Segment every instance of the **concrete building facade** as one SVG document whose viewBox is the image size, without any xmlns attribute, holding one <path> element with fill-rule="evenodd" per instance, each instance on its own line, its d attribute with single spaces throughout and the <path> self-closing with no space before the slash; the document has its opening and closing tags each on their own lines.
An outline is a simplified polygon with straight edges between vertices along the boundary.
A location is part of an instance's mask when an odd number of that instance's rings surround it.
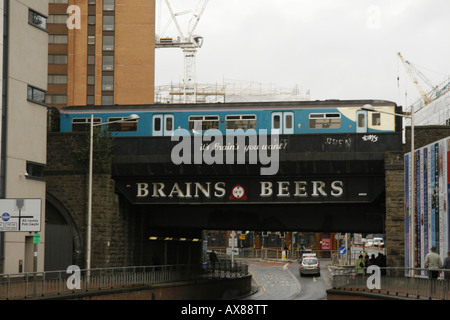
<svg viewBox="0 0 450 320">
<path fill-rule="evenodd" d="M 2 117 L 1 126 L 1 164 L 0 199 L 41 199 L 41 227 L 40 234 L 45 235 L 45 203 L 46 184 L 43 174 L 46 161 L 47 117 L 47 109 L 45 103 L 45 93 L 47 89 L 47 79 L 48 35 L 46 27 L 48 12 L 48 0 L 5 0 L 0 2 L 0 24 L 2 31 L 0 56 L 2 101 L 1 106 Z M 34 248 L 32 232 L 24 232 L 2 231 L 0 235 L 0 273 L 12 273 L 33 271 L 36 267 L 34 263 Z M 45 236 L 43 236 L 37 246 L 38 253 L 37 270 L 43 270 Z"/>
<path fill-rule="evenodd" d="M 155 23 L 155 0 L 49 0 L 49 64 L 48 68 L 49 78 L 47 101 L 48 105 L 58 108 L 68 105 L 112 105 L 135 104 L 152 104 L 154 100 Z"/>
</svg>

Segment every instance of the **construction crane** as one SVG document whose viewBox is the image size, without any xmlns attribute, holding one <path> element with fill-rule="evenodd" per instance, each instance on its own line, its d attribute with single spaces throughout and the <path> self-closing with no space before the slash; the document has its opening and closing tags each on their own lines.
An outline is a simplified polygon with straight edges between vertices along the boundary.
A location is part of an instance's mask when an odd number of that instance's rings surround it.
<svg viewBox="0 0 450 320">
<path fill-rule="evenodd" d="M 399 51 L 397 54 L 403 63 L 405 67 L 406 70 L 416 86 L 424 102 L 424 105 L 427 105 L 432 102 L 432 100 L 426 92 L 424 91 L 415 75 L 415 73 L 419 74 L 421 77 L 425 77 L 419 72 L 416 71 L 418 70 L 414 68 L 409 61 L 406 61 L 403 57 Z"/>
<path fill-rule="evenodd" d="M 175 13 L 169 1 L 170 0 L 164 0 L 170 13 L 172 21 L 174 22 L 179 34 L 176 38 L 170 37 L 161 37 L 157 34 L 155 48 L 181 48 L 184 54 L 184 67 L 183 90 L 180 94 L 182 94 L 184 103 L 196 102 L 196 54 L 198 49 L 202 47 L 203 43 L 203 37 L 193 34 L 205 9 L 209 0 L 200 0 L 190 19 L 186 36 L 183 32 L 178 18 L 183 15 L 191 11 L 186 11 Z"/>
</svg>

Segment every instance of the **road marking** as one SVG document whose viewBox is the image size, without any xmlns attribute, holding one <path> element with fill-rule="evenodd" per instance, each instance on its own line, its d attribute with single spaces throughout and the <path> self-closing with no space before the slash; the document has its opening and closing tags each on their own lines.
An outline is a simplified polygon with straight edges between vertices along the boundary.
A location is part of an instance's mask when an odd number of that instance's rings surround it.
<svg viewBox="0 0 450 320">
<path fill-rule="evenodd" d="M 285 269 L 293 279 L 297 287 L 297 291 L 292 295 L 284 300 L 290 300 L 294 297 L 300 294 L 301 290 L 301 285 L 297 278 L 287 267 L 290 263 L 288 263 L 283 267 L 284 271 Z"/>
<path fill-rule="evenodd" d="M 259 296 L 264 294 L 266 290 L 266 288 L 259 282 L 257 277 L 250 271 L 249 272 L 252 276 L 252 277 L 255 281 L 257 285 L 260 289 L 262 289 L 262 291 L 260 290 L 258 290 L 258 293 L 254 296 Z"/>
</svg>

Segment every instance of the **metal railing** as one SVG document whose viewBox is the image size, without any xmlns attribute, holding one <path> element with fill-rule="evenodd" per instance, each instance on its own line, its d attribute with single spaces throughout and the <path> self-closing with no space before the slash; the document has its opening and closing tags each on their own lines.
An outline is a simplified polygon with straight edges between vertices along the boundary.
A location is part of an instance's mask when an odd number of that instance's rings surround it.
<svg viewBox="0 0 450 320">
<path fill-rule="evenodd" d="M 236 262 L 232 265 L 230 261 L 216 263 L 213 269 L 210 264 L 192 265 L 176 265 L 142 266 L 90 269 L 68 274 L 66 270 L 30 273 L 8 274 L 0 274 L 0 300 L 25 299 L 29 298 L 50 297 L 88 292 L 109 290 L 133 287 L 186 282 L 195 282 L 200 280 L 239 277 L 248 275 L 248 265 Z"/>
<path fill-rule="evenodd" d="M 303 253 L 311 252 L 316 253 L 319 258 L 326 259 L 331 259 L 333 255 L 338 251 L 334 250 L 320 250 L 312 249 L 300 250 L 296 249 L 292 250 L 287 250 L 275 248 L 265 248 L 261 249 L 247 248 L 239 248 L 235 257 L 239 258 L 260 259 L 270 259 L 281 260 L 284 258 L 286 259 L 297 260 L 301 258 Z M 226 249 L 214 248 L 215 251 L 218 256 L 223 259 L 230 259 L 231 255 L 226 253 Z"/>
<path fill-rule="evenodd" d="M 438 278 L 429 279 L 427 269 L 386 267 L 384 268 L 379 268 L 379 279 L 376 279 L 377 274 L 364 268 L 364 274 L 358 274 L 356 268 L 337 268 L 333 270 L 332 285 L 333 289 L 352 291 L 376 293 L 391 296 L 407 298 L 438 300 L 450 300 L 450 278 L 447 270 L 436 270 L 439 274 Z M 378 280 L 378 288 L 372 288 Z"/>
</svg>

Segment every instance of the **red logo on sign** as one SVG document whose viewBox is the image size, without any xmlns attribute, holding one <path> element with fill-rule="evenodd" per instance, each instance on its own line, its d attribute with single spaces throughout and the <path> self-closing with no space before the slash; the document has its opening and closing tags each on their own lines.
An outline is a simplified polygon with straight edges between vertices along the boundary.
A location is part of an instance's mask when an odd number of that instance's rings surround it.
<svg viewBox="0 0 450 320">
<path fill-rule="evenodd" d="M 247 200 L 247 196 L 245 194 L 245 189 L 240 185 L 236 185 L 236 186 L 232 188 L 230 197 L 228 198 L 231 200 Z"/>
</svg>

